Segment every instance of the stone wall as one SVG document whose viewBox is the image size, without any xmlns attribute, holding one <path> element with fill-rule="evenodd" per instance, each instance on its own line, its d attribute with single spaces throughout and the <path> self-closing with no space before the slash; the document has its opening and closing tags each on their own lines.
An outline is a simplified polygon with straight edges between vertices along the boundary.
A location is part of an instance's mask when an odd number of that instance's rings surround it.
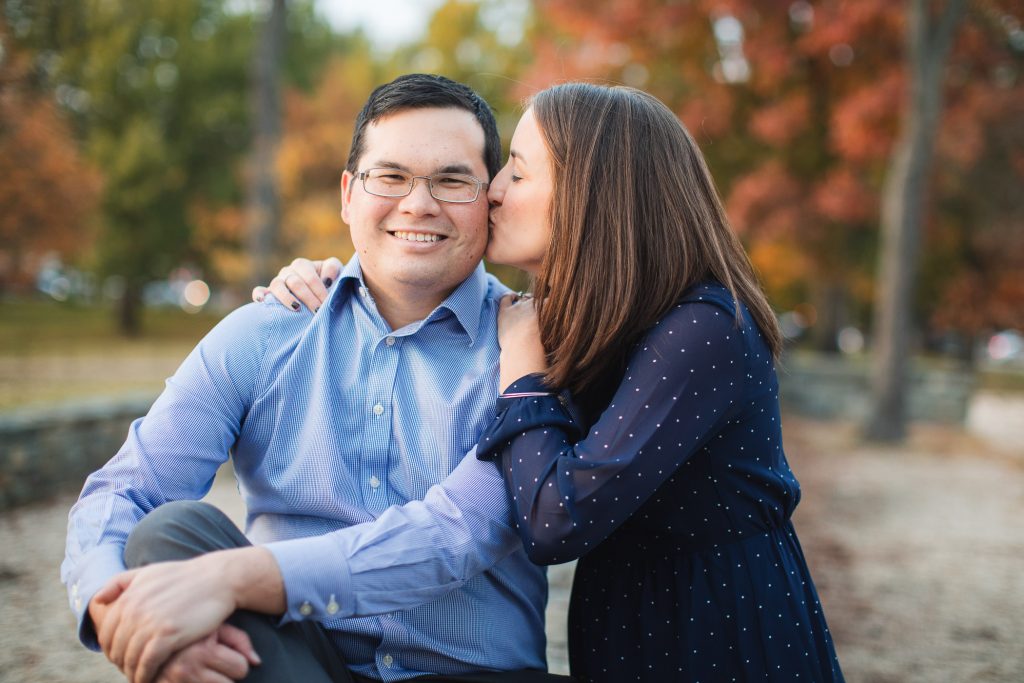
<svg viewBox="0 0 1024 683">
<path fill-rule="evenodd" d="M 858 420 L 866 418 L 869 405 L 869 368 L 866 362 L 822 354 L 794 353 L 786 356 L 778 369 L 781 401 L 784 409 L 798 414 L 821 418 L 836 418 Z M 908 409 L 911 419 L 963 425 L 965 421 L 970 400 L 977 381 L 972 373 L 954 366 L 923 365 L 918 363 L 912 367 Z"/>
<path fill-rule="evenodd" d="M 154 399 L 153 395 L 133 395 L 117 398 L 71 403 L 0 413 L 0 510 L 30 502 L 43 500 L 58 492 L 80 489 L 87 475 L 111 458 L 124 443 L 131 421 L 147 412 Z"/>
<path fill-rule="evenodd" d="M 146 413 L 154 398 L 150 394 L 0 413 L 0 510 L 46 498 L 57 492 L 80 489 L 86 476 L 111 458 L 123 444 L 131 421 Z M 779 367 L 780 395 L 785 410 L 814 417 L 859 420 L 866 416 L 868 404 L 868 366 L 841 358 L 808 354 L 789 354 Z M 964 422 L 974 382 L 973 375 L 963 371 L 919 367 L 914 370 L 909 407 L 913 418 L 959 424 Z"/>
</svg>

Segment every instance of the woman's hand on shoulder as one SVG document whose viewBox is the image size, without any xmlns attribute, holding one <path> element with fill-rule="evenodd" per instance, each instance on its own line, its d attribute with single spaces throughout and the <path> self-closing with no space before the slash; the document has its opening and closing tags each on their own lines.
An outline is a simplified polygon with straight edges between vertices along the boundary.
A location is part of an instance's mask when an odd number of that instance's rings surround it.
<svg viewBox="0 0 1024 683">
<path fill-rule="evenodd" d="M 257 286 L 252 290 L 252 299 L 257 302 L 262 302 L 268 292 L 274 295 L 278 302 L 296 311 L 300 310 L 300 303 L 315 312 L 326 301 L 329 287 L 336 281 L 342 269 L 341 261 L 335 257 L 313 261 L 300 257 L 283 267 L 267 287 Z"/>
<path fill-rule="evenodd" d="M 541 343 L 536 309 L 532 297 L 514 294 L 508 294 L 502 298 L 498 316 L 498 338 L 501 349 L 500 364 L 500 387 L 503 392 L 515 381 L 528 374 L 545 372 L 548 367 L 545 351 Z"/>
</svg>

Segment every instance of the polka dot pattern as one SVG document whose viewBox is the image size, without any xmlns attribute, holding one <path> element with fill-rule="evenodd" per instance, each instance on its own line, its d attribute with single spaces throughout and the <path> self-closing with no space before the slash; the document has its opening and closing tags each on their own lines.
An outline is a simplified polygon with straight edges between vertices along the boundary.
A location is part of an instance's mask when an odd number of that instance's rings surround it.
<svg viewBox="0 0 1024 683">
<path fill-rule="evenodd" d="M 526 551 L 536 563 L 553 564 L 579 558 L 569 617 L 572 674 L 586 681 L 843 681 L 831 637 L 790 519 L 801 491 L 783 453 L 776 373 L 771 355 L 745 308 L 738 326 L 732 296 L 718 284 L 696 286 L 643 337 L 631 354 L 620 385 L 599 417 L 590 425 L 568 394 L 499 398 L 499 414 L 480 441 L 479 457 L 495 459 L 502 469 Z M 526 376 L 511 386 L 509 393 L 544 392 L 538 376 Z"/>
</svg>

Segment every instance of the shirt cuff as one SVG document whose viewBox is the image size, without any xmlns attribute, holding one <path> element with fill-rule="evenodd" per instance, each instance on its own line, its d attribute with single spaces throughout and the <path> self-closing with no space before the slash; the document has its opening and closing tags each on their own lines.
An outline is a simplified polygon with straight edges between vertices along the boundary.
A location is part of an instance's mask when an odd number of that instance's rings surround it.
<svg viewBox="0 0 1024 683">
<path fill-rule="evenodd" d="M 123 558 L 123 547 L 115 544 L 102 544 L 94 548 L 82 557 L 67 584 L 70 605 L 77 621 L 79 638 L 83 645 L 94 651 L 100 651 L 95 627 L 88 613 L 88 606 L 94 595 L 114 576 L 127 570 Z"/>
<path fill-rule="evenodd" d="M 351 576 L 348 560 L 333 532 L 319 536 L 279 541 L 263 544 L 273 555 L 280 570 L 285 591 L 286 609 L 279 624 L 307 620 L 318 621 L 349 616 L 354 612 Z"/>
<path fill-rule="evenodd" d="M 582 436 L 581 423 L 577 418 L 578 412 L 568 391 L 554 392 L 544 384 L 542 374 L 531 374 L 523 377 L 513 383 L 497 398 L 497 415 L 481 436 L 478 445 L 477 458 L 483 460 L 494 460 L 511 439 L 529 429 L 540 427 L 553 427 L 561 429 L 568 433 L 570 442 L 578 441 Z"/>
</svg>

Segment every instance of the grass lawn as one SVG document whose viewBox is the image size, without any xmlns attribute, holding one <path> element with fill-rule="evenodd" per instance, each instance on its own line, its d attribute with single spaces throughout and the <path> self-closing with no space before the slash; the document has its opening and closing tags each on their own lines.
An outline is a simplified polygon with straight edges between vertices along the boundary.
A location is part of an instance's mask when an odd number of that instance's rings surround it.
<svg viewBox="0 0 1024 683">
<path fill-rule="evenodd" d="M 156 395 L 171 374 L 203 335 L 222 317 L 222 313 L 189 314 L 177 309 L 146 309 L 143 315 L 143 334 L 136 338 L 125 338 L 117 332 L 112 311 L 107 308 L 60 303 L 42 300 L 26 301 L 0 301 L 0 412 L 26 406 L 135 392 Z M 982 368 L 978 375 L 978 388 L 1015 393 L 1024 391 L 1024 371 L 999 368 Z M 943 366 L 947 360 L 924 359 L 925 365 Z M 868 358 L 862 356 L 853 358 L 849 362 L 867 365 Z"/>
<path fill-rule="evenodd" d="M 166 377 L 170 375 L 196 343 L 220 318 L 220 314 L 190 314 L 174 309 L 147 309 L 143 315 L 143 332 L 138 338 L 128 338 L 118 334 L 111 309 L 43 301 L 2 301 L 0 305 L 0 411 L 36 404 L 74 400 L 87 400 L 91 397 L 136 392 L 158 393 Z"/>
</svg>

